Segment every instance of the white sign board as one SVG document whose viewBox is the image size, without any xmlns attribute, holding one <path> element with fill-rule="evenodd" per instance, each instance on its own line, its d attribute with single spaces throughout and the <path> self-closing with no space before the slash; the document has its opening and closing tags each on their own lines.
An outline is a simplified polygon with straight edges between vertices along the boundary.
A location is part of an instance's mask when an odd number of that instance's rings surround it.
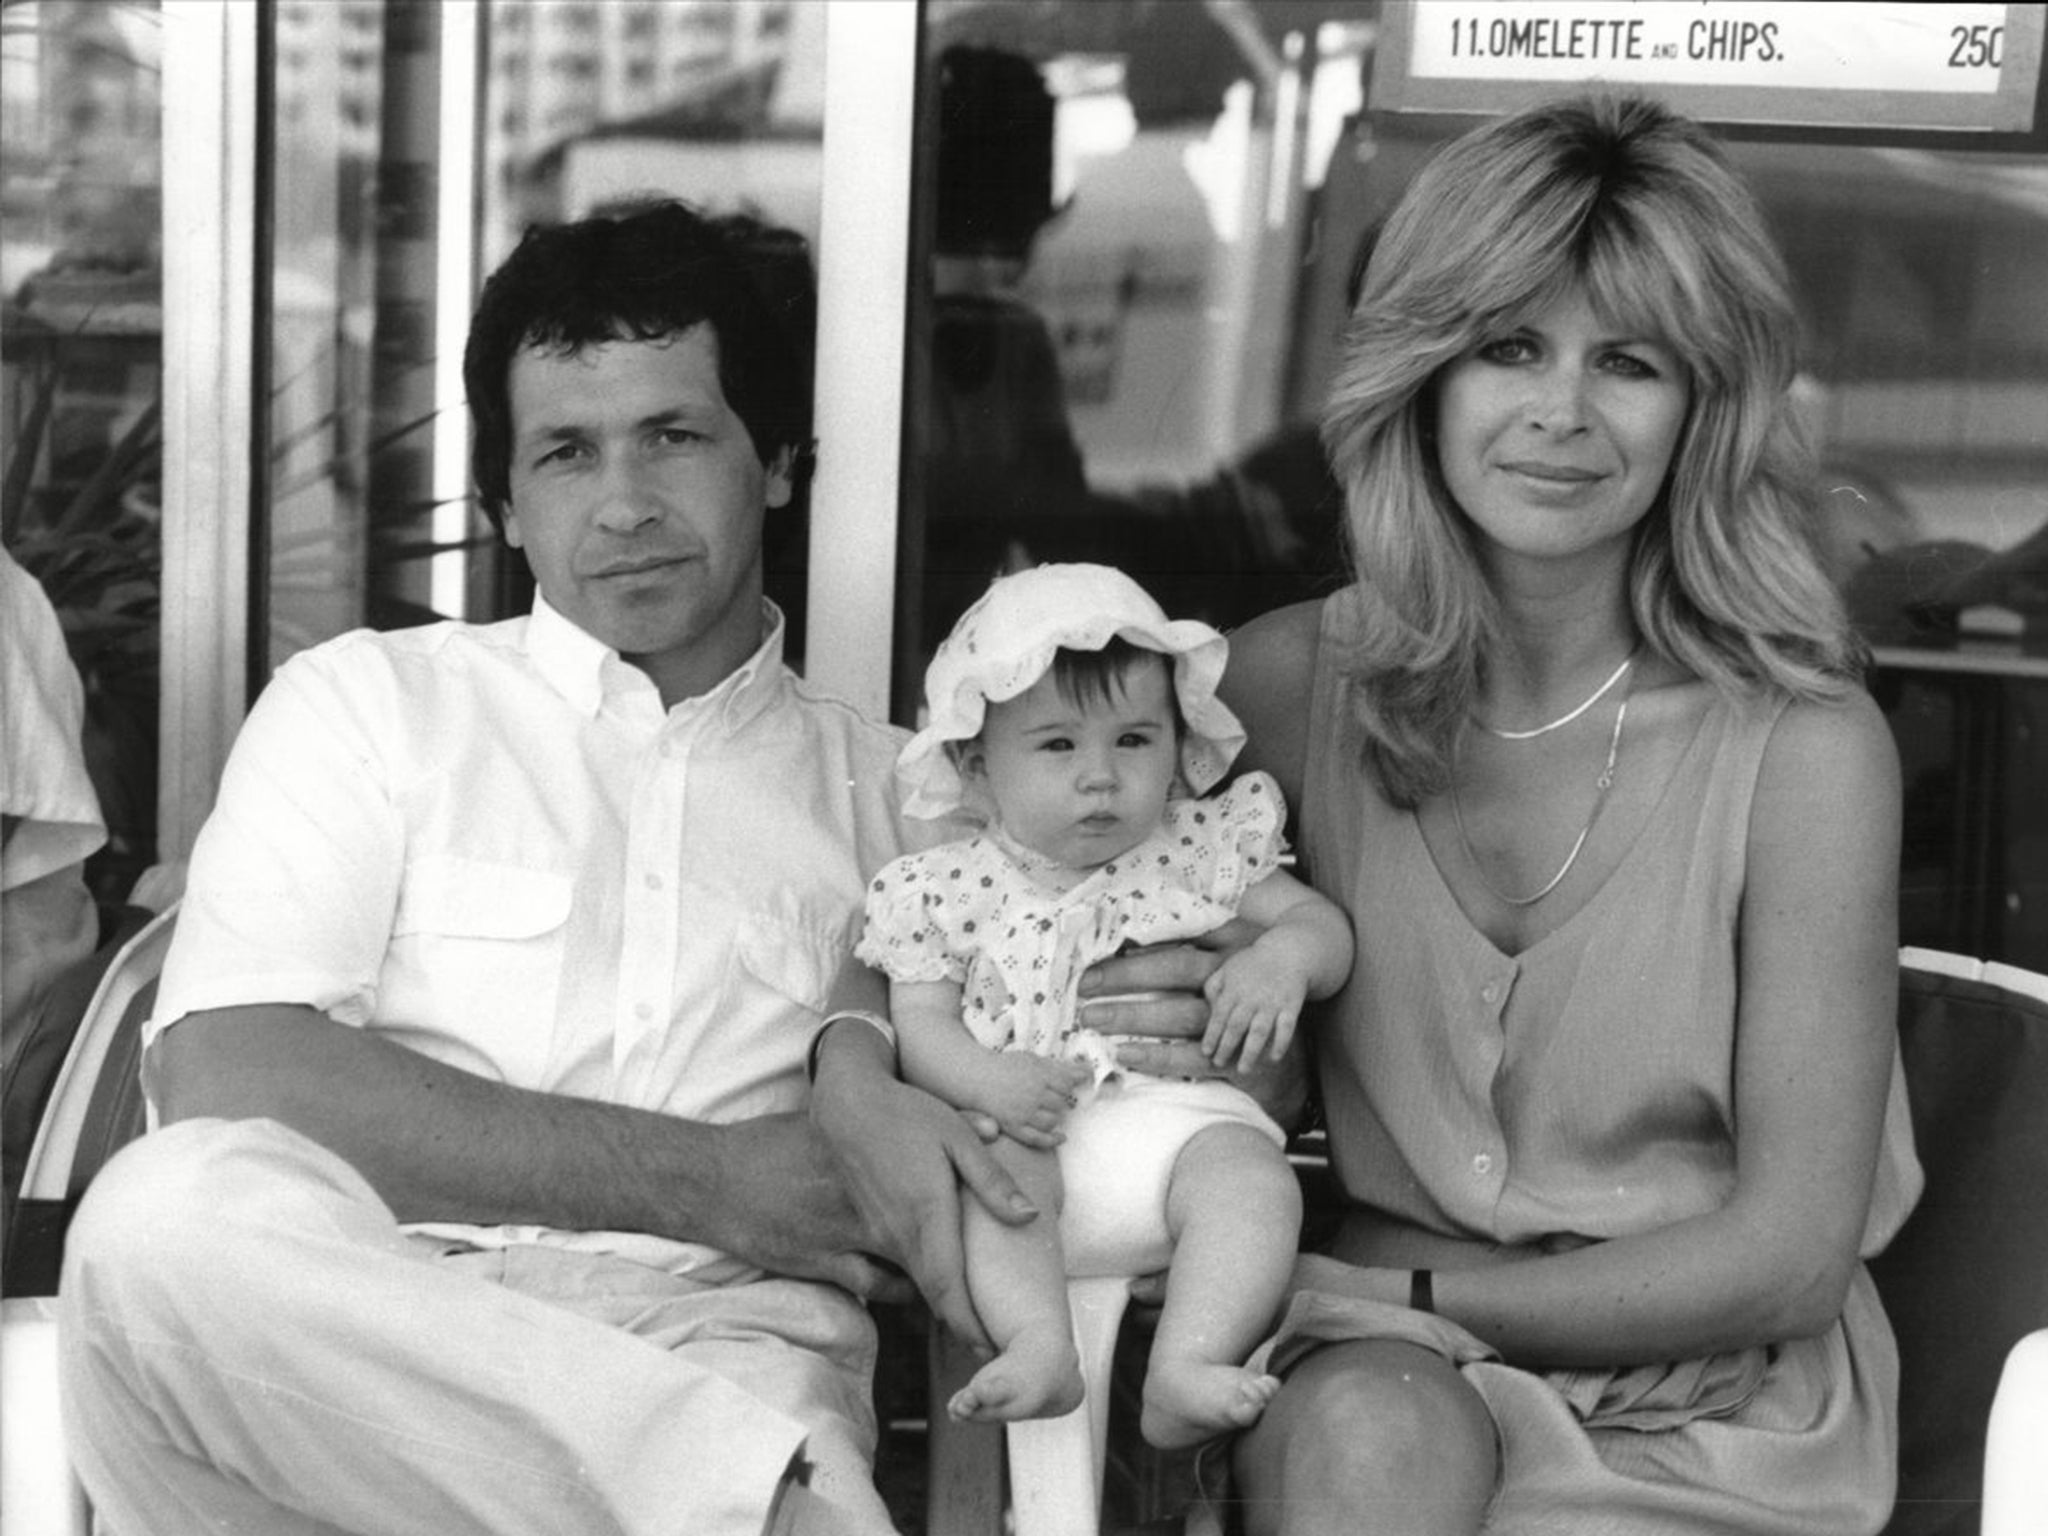
<svg viewBox="0 0 2048 1536">
<path fill-rule="evenodd" d="M 1637 87 L 1705 120 L 1865 128 L 2030 132 L 2040 72 L 2044 5 L 1851 3 L 1840 0 L 1410 0 L 1388 5 L 1373 87 L 1373 106 L 1398 111 L 1466 112 L 1511 110 L 1569 86 Z"/>
</svg>

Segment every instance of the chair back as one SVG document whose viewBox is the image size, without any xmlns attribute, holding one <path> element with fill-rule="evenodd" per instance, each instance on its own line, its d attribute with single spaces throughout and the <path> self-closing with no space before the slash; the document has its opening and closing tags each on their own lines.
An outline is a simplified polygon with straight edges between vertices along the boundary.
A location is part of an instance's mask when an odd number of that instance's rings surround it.
<svg viewBox="0 0 2048 1536">
<path fill-rule="evenodd" d="M 1974 1536 L 1979 1529 L 1985 1430 L 2006 1354 L 2023 1335 L 2048 1325 L 2048 979 L 1999 965 L 1908 948 L 1900 957 L 1899 1040 L 1916 1145 L 1927 1183 L 1919 1203 L 1893 1241 L 1870 1265 L 1898 1340 L 1901 1366 L 1899 1499 L 1885 1536 Z"/>
<path fill-rule="evenodd" d="M 64 1237 L 80 1196 L 109 1156 L 144 1130 L 144 1105 L 140 1082 L 141 1028 L 153 1005 L 157 981 L 175 924 L 175 905 L 149 921 L 116 951 L 101 973 L 42 1109 L 22 1171 L 19 1198 L 10 1218 L 1 1288 L 8 1297 L 55 1295 L 61 1268 Z"/>
</svg>

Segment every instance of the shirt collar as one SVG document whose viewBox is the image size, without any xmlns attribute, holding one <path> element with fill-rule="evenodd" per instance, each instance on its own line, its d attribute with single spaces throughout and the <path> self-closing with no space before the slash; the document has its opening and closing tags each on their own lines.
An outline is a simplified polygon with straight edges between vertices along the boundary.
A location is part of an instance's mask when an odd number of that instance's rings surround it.
<svg viewBox="0 0 2048 1536">
<path fill-rule="evenodd" d="M 564 616 L 536 592 L 526 638 L 526 652 L 544 679 L 579 712 L 594 718 L 608 695 L 654 688 L 651 680 L 612 649 Z M 762 599 L 764 639 L 756 651 L 708 693 L 680 702 L 674 709 L 684 711 L 716 710 L 728 730 L 737 730 L 772 702 L 783 682 L 782 662 L 786 625 L 781 609 L 766 598 Z"/>
</svg>

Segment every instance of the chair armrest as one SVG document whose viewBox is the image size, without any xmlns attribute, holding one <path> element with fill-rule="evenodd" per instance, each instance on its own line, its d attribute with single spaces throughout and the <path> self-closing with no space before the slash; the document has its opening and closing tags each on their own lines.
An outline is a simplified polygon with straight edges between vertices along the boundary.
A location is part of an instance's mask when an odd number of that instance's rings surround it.
<svg viewBox="0 0 2048 1536">
<path fill-rule="evenodd" d="M 1981 1536 L 2029 1536 L 2048 1529 L 2048 1458 L 2042 1454 L 2048 1443 L 2048 1328 L 2021 1337 L 2008 1354 L 1991 1410 L 1987 1434 Z"/>
<path fill-rule="evenodd" d="M 69 1463 L 59 1414 L 56 1321 L 53 1297 L 17 1297 L 0 1301 L 0 1509 L 5 1509 L 8 1536 L 88 1536 L 90 1517 L 85 1495 Z"/>
</svg>

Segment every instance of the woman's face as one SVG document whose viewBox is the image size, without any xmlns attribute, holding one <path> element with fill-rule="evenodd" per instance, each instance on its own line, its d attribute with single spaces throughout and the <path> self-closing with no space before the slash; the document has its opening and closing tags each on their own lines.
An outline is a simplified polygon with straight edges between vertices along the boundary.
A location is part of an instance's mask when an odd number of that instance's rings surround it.
<svg viewBox="0 0 2048 1536">
<path fill-rule="evenodd" d="M 1633 530 L 1654 501 L 1665 479 L 1691 398 L 1688 375 L 1675 351 L 1659 338 L 1614 326 L 1595 313 L 1582 292 L 1577 290 L 1507 333 L 1482 340 L 1444 369 L 1434 384 L 1439 464 L 1450 493 L 1478 530 L 1491 555 L 1541 561 L 1574 560 L 1596 553 L 1626 550 Z"/>
</svg>

